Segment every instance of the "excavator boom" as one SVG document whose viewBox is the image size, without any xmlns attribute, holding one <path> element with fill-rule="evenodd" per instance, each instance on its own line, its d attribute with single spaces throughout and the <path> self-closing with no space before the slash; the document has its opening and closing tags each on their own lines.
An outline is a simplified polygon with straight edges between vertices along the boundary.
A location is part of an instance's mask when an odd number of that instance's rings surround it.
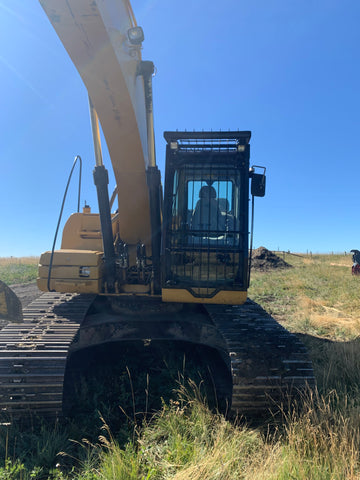
<svg viewBox="0 0 360 480">
<path fill-rule="evenodd" d="M 118 194 L 118 219 L 122 240 L 128 244 L 135 245 L 140 241 L 148 245 L 151 239 L 149 198 L 146 180 L 146 169 L 149 165 L 145 103 L 144 79 L 139 70 L 141 63 L 141 43 L 131 43 L 131 33 L 136 32 L 138 28 L 128 0 L 104 0 L 100 1 L 86 0 L 77 0 L 72 2 L 55 0 L 39 0 L 42 6 L 83 81 L 99 118 L 108 148 L 116 181 Z"/>
</svg>

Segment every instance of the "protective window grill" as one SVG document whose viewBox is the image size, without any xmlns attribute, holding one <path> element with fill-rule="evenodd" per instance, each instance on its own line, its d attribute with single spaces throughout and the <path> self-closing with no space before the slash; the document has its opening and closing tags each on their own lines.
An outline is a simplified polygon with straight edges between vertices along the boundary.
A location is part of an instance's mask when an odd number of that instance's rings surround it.
<svg viewBox="0 0 360 480">
<path fill-rule="evenodd" d="M 248 211 L 249 143 L 251 132 L 247 131 L 211 132 L 176 132 L 164 132 L 167 143 L 167 177 L 165 190 L 166 204 L 165 209 L 166 213 L 164 242 L 166 261 L 165 286 L 172 288 L 186 288 L 197 296 L 211 296 L 221 289 L 236 290 L 245 290 L 247 283 L 248 230 Z"/>
<path fill-rule="evenodd" d="M 212 131 L 192 132 L 188 131 L 180 132 L 164 132 L 164 136 L 168 144 L 173 144 L 178 151 L 198 153 L 209 152 L 230 152 L 243 151 L 248 144 L 251 136 L 251 131 Z"/>
<path fill-rule="evenodd" d="M 239 143 L 234 139 L 218 139 L 214 138 L 208 139 L 203 139 L 178 139 L 178 147 L 180 151 L 199 153 L 208 152 L 236 152 L 239 147 Z"/>
<path fill-rule="evenodd" d="M 171 279 L 174 283 L 212 289 L 226 287 L 230 288 L 234 285 L 243 286 L 243 276 L 245 249 L 247 249 L 247 234 L 246 221 L 242 212 L 241 177 L 239 171 L 233 168 L 210 165 L 201 166 L 185 165 L 175 173 L 172 206 L 172 218 L 171 227 L 168 233 L 170 246 Z"/>
</svg>

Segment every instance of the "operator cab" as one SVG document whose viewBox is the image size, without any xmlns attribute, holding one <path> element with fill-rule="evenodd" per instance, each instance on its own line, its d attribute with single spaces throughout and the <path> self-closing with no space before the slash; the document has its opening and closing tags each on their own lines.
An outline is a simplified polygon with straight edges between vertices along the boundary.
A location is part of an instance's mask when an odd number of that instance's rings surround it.
<svg viewBox="0 0 360 480">
<path fill-rule="evenodd" d="M 248 279 L 248 209 L 249 187 L 249 148 L 250 132 L 164 132 L 167 143 L 164 220 L 163 255 L 165 259 L 165 272 L 163 272 L 163 300 L 168 301 L 201 301 L 205 303 L 243 303 L 246 294 Z"/>
</svg>

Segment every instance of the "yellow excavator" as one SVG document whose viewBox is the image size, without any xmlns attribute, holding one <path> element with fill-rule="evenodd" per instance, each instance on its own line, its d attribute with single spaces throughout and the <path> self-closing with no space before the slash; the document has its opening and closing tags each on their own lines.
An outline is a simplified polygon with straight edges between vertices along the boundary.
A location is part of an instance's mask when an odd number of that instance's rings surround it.
<svg viewBox="0 0 360 480">
<path fill-rule="evenodd" d="M 145 34 L 137 24 L 129 0 L 40 0 L 41 5 L 80 75 L 88 92 L 96 163 L 93 174 L 98 200 L 99 213 L 93 213 L 88 205 L 70 216 L 63 230 L 61 248 L 42 253 L 40 260 L 38 287 L 45 293 L 24 310 L 21 323 L 10 322 L 0 333 L 0 407 L 14 415 L 23 415 L 29 411 L 44 415 L 59 415 L 70 410 L 76 376 L 73 371 L 89 370 L 104 359 L 105 352 L 127 351 L 137 353 L 163 345 L 183 346 L 185 351 L 195 351 L 210 371 L 216 396 L 235 412 L 243 414 L 263 412 L 287 396 L 315 383 L 313 371 L 302 344 L 255 303 L 246 299 L 250 271 L 249 258 L 249 197 L 265 196 L 265 168 L 250 165 L 250 131 L 165 131 L 166 159 L 163 195 L 160 172 L 155 160 L 152 83 L 154 64 L 140 57 Z M 108 191 L 108 172 L 103 164 L 99 122 L 106 140 L 117 187 L 110 199 Z"/>
</svg>

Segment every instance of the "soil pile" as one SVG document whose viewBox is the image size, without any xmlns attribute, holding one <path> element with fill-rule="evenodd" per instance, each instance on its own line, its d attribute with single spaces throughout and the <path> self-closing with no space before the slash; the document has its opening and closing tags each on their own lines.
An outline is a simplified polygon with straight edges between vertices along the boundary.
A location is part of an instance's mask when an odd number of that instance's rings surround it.
<svg viewBox="0 0 360 480">
<path fill-rule="evenodd" d="M 282 269 L 290 268 L 292 266 L 286 262 L 278 256 L 264 247 L 260 247 L 252 252 L 252 269 L 260 271 L 266 271 L 279 268 Z"/>
</svg>

